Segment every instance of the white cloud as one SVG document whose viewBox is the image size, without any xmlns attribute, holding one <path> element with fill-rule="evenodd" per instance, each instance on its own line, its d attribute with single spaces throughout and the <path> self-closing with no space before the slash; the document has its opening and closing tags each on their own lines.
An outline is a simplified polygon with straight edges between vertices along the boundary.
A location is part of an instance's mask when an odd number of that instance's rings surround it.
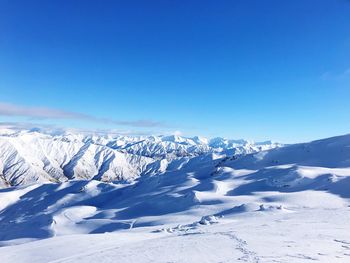
<svg viewBox="0 0 350 263">
<path fill-rule="evenodd" d="M 30 107 L 9 103 L 4 102 L 0 102 L 0 116 L 17 117 L 15 116 L 43 119 L 69 119 L 84 120 L 88 121 L 101 123 L 112 124 L 121 126 L 140 127 L 165 127 L 164 123 L 150 120 L 134 120 L 130 121 L 122 120 L 118 120 L 106 118 L 101 118 L 86 114 L 82 113 L 68 111 L 43 107 Z"/>
<path fill-rule="evenodd" d="M 117 135 L 140 136 L 145 136 L 154 135 L 160 133 L 150 130 L 143 130 L 141 131 L 129 129 L 96 129 L 76 128 L 72 128 L 62 127 L 55 125 L 39 123 L 25 122 L 0 122 L 0 132 L 4 132 L 4 131 L 8 130 L 16 132 L 25 130 L 32 131 L 39 131 L 43 133 L 54 135 L 58 135 L 63 134 L 69 132 L 79 133 L 89 135 L 95 134 L 104 135 Z"/>
<path fill-rule="evenodd" d="M 182 132 L 178 130 L 177 130 L 173 132 L 173 135 L 179 136 L 183 135 L 183 132 Z"/>
</svg>

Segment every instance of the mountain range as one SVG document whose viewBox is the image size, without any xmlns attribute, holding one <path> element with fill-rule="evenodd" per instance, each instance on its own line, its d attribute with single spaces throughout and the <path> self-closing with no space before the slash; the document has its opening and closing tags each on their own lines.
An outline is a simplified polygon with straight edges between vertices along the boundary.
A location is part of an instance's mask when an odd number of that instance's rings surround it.
<svg viewBox="0 0 350 263">
<path fill-rule="evenodd" d="M 308 142 L 288 145 L 268 142 L 256 143 L 239 140 L 188 138 L 177 136 L 154 136 L 144 137 L 122 136 L 97 136 L 68 133 L 54 135 L 36 131 L 3 131 L 0 139 L 2 182 L 0 193 L 0 246 L 1 262 L 12 263 L 85 262 L 250 262 L 254 263 L 285 262 L 350 262 L 350 134 Z"/>
<path fill-rule="evenodd" d="M 23 185 L 32 183 L 57 182 L 63 182 L 74 179 L 97 180 L 107 182 L 133 180 L 141 176 L 160 173 L 173 169 L 179 169 L 181 165 L 196 156 L 211 154 L 220 157 L 241 155 L 260 151 L 282 146 L 282 144 L 269 142 L 271 141 L 257 143 L 241 140 L 229 140 L 222 138 L 215 138 L 210 140 L 200 137 L 188 138 L 174 135 L 168 136 L 123 136 L 101 135 L 89 135 L 78 133 L 71 133 L 53 134 L 41 132 L 35 129 L 18 131 L 12 130 L 0 130 L 0 187 Z"/>
</svg>

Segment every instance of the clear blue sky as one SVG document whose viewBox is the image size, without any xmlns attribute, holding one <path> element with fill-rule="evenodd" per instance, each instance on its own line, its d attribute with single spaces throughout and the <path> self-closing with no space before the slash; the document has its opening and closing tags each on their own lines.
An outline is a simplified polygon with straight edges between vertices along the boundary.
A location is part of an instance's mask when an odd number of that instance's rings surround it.
<svg viewBox="0 0 350 263">
<path fill-rule="evenodd" d="M 244 138 L 257 140 L 270 139 L 286 142 L 303 141 L 346 133 L 350 132 L 350 0 L 293 0 L 177 1 L 173 0 L 145 1 L 108 1 L 66 0 L 36 1 L 0 0 L 0 122 L 26 122 L 92 129 L 109 129 L 134 132 L 169 133 L 179 130 L 186 135 L 223 136 L 231 138 Z"/>
</svg>

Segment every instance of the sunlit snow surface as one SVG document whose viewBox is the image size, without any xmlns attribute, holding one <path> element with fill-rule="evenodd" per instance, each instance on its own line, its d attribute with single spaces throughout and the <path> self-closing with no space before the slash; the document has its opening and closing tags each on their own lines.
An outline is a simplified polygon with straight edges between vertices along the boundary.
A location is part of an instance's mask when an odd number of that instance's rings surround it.
<svg viewBox="0 0 350 263">
<path fill-rule="evenodd" d="M 187 138 L 179 136 L 134 136 L 96 135 L 67 132 L 55 133 L 43 132 L 35 130 L 0 130 L 0 187 L 24 185 L 32 183 L 64 182 L 72 179 L 97 180 L 106 182 L 119 181 L 132 181 L 140 176 L 161 173 L 168 170 L 181 168 L 180 164 L 186 162 L 191 158 L 201 155 L 210 154 L 221 157 L 227 155 L 240 155 L 280 147 L 279 143 L 265 142 L 255 143 L 242 140 L 229 140 L 221 138 L 216 138 L 209 140 L 199 137 Z"/>
<path fill-rule="evenodd" d="M 236 158 L 221 158 L 215 152 L 179 160 L 163 172 L 140 177 L 131 183 L 106 183 L 95 180 L 71 181 L 58 184 L 40 184 L 0 189 L 0 244 L 1 262 L 318 262 L 350 262 L 350 134 L 304 144 L 298 144 L 250 154 Z"/>
</svg>

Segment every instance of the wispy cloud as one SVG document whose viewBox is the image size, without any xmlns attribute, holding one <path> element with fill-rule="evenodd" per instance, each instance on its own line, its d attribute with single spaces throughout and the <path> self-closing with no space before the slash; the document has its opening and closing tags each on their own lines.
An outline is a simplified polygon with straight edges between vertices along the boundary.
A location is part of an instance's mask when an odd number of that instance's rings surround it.
<svg viewBox="0 0 350 263">
<path fill-rule="evenodd" d="M 46 129 L 50 130 L 61 129 L 55 125 L 47 124 L 41 124 L 26 122 L 5 122 L 1 121 L 0 124 L 0 129 L 7 129 L 20 130 L 24 130 L 37 129 L 35 128 L 42 129 Z"/>
<path fill-rule="evenodd" d="M 322 74 L 321 78 L 324 80 L 332 80 L 341 81 L 350 78 L 350 68 L 348 68 L 340 72 L 336 72 L 328 71 Z"/>
<path fill-rule="evenodd" d="M 91 117 L 89 116 L 84 114 L 72 112 L 61 110 L 54 109 L 43 107 L 28 107 L 9 103 L 1 102 L 0 103 L 0 115 L 5 116 L 20 116 L 36 118 L 43 118 L 66 119 L 85 119 Z"/>
<path fill-rule="evenodd" d="M 107 118 L 101 118 L 94 116 L 82 113 L 68 111 L 56 109 L 45 107 L 31 107 L 9 103 L 4 102 L 0 102 L 0 116 L 19 117 L 25 117 L 41 119 L 69 119 L 84 120 L 92 122 L 102 123 L 115 125 L 120 126 L 138 127 L 139 128 L 148 127 L 146 128 L 155 127 L 163 127 L 166 125 L 162 122 L 160 122 L 149 120 L 118 120 Z"/>
<path fill-rule="evenodd" d="M 25 130 L 32 131 L 38 131 L 46 134 L 57 135 L 61 135 L 70 132 L 89 135 L 95 134 L 102 135 L 109 135 L 113 136 L 113 135 L 144 136 L 155 135 L 161 133 L 150 130 L 143 130 L 141 131 L 129 129 L 97 129 L 75 128 L 70 128 L 49 124 L 38 123 L 26 122 L 0 122 L 0 133 L 8 130 L 13 132 L 17 132 Z"/>
</svg>

